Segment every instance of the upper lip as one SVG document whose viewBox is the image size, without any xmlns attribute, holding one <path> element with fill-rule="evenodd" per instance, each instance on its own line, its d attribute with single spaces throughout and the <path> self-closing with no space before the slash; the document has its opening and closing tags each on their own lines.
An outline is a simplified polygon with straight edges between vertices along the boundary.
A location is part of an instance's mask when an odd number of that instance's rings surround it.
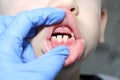
<svg viewBox="0 0 120 80">
<path fill-rule="evenodd" d="M 47 38 L 50 39 L 52 34 L 53 34 L 54 29 L 55 29 L 60 26 L 64 26 L 69 28 L 72 32 L 74 35 L 76 39 L 80 39 L 81 38 L 79 29 L 77 24 L 77 20 L 73 14 L 67 9 L 65 8 L 61 8 L 66 12 L 66 16 L 62 22 L 57 24 L 53 25 L 51 31 L 49 32 L 52 32 L 48 35 L 51 35 Z"/>
</svg>

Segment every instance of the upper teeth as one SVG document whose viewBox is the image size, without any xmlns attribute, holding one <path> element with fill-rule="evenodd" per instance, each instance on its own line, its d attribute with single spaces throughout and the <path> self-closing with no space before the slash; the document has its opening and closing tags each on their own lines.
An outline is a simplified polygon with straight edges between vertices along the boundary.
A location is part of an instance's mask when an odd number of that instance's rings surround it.
<svg viewBox="0 0 120 80">
<path fill-rule="evenodd" d="M 74 37 L 74 35 L 75 34 L 71 33 L 71 37 Z"/>
<path fill-rule="evenodd" d="M 66 35 L 63 36 L 63 41 L 66 42 L 67 42 L 68 38 L 68 36 Z"/>
<path fill-rule="evenodd" d="M 62 35 L 57 35 L 57 40 L 58 42 L 62 42 Z"/>
<path fill-rule="evenodd" d="M 60 43 L 62 42 L 66 42 L 65 43 L 69 40 L 67 39 L 74 39 L 75 40 L 74 34 L 73 33 L 69 34 L 72 36 L 70 38 L 70 36 L 66 34 L 65 35 L 61 34 L 63 35 L 57 34 L 59 35 L 53 35 L 51 38 L 52 41 L 58 40 L 56 41 Z"/>
</svg>

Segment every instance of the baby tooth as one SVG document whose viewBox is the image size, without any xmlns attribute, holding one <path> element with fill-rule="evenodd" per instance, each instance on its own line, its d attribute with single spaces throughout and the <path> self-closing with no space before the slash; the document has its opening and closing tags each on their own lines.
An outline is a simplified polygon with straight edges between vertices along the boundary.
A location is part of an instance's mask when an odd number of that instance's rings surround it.
<svg viewBox="0 0 120 80">
<path fill-rule="evenodd" d="M 57 35 L 57 40 L 60 44 L 62 41 L 62 35 Z"/>
<path fill-rule="evenodd" d="M 56 36 L 52 36 L 51 39 L 53 41 L 55 41 L 57 39 Z"/>
<path fill-rule="evenodd" d="M 75 34 L 71 33 L 71 37 L 74 37 L 74 35 Z"/>
<path fill-rule="evenodd" d="M 66 35 L 63 36 L 63 41 L 66 42 L 68 41 L 68 36 Z"/>
</svg>

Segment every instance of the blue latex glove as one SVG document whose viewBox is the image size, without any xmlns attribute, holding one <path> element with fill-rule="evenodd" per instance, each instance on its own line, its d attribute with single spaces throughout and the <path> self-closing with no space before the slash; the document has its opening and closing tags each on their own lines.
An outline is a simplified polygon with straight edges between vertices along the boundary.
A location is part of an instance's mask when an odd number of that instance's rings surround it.
<svg viewBox="0 0 120 80">
<path fill-rule="evenodd" d="M 32 53 L 28 51 L 32 51 L 32 48 L 28 46 L 24 51 L 23 46 L 23 41 L 31 29 L 32 28 L 43 25 L 49 25 L 60 22 L 64 17 L 65 15 L 64 11 L 54 8 L 45 8 L 43 9 L 38 9 L 36 10 L 23 12 L 19 14 L 13 18 L 5 17 L 0 16 L 0 28 L 2 28 L 0 35 L 0 80 L 53 80 L 63 66 L 66 59 L 68 55 L 68 49 L 64 46 L 60 46 L 50 51 L 44 55 L 39 58 L 34 60 L 27 63 L 23 63 L 23 59 L 22 59 L 21 55 Z M 31 58 L 27 55 L 23 57 Z M 6 21 L 7 20 L 9 21 Z"/>
<path fill-rule="evenodd" d="M 30 43 L 25 39 L 24 38 L 23 45 L 23 51 L 22 56 L 21 54 L 22 59 L 25 63 L 33 60 L 34 58 L 35 60 L 35 57 L 34 52 Z M 4 31 L 5 33 L 5 31 L 9 26 L 9 25 L 11 22 L 15 17 L 13 16 L 2 16 L 4 15 L 0 16 L 0 34 L 1 36 Z M 35 36 L 37 32 L 36 27 L 35 27 L 31 29 L 28 34 L 26 38 L 29 39 L 33 38 Z"/>
</svg>

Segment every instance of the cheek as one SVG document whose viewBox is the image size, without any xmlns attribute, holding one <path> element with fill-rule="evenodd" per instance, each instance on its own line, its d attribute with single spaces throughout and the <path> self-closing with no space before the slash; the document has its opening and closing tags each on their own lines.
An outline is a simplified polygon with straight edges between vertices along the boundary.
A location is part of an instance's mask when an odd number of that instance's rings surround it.
<svg viewBox="0 0 120 80">
<path fill-rule="evenodd" d="M 100 21 L 101 16 L 100 12 L 101 14 L 99 7 L 94 4 L 94 7 L 92 4 L 91 6 L 85 5 L 80 5 L 79 8 L 79 16 L 78 14 L 77 18 L 79 22 L 79 28 L 83 36 L 84 39 L 85 37 L 87 44 L 89 42 L 93 42 L 98 40 L 99 35 L 100 31 L 99 33 L 100 29 L 100 25 L 101 19 Z"/>
<path fill-rule="evenodd" d="M 100 16 L 97 12 L 95 13 L 91 13 L 89 12 L 88 14 L 87 10 L 85 13 L 84 11 L 80 13 L 82 14 L 78 16 L 79 24 L 79 28 L 81 32 L 82 37 L 85 39 L 85 52 L 83 57 L 85 58 L 90 54 L 93 52 L 97 45 L 100 33 Z"/>
<path fill-rule="evenodd" d="M 31 41 L 32 46 L 35 53 L 35 56 L 38 57 L 42 55 L 43 55 L 44 51 L 42 50 L 44 50 L 44 46 L 45 36 L 46 31 L 47 30 L 43 29 L 38 32 L 38 33 Z"/>
<path fill-rule="evenodd" d="M 93 53 L 93 52 L 95 49 L 97 45 L 99 40 L 99 34 L 100 36 L 99 32 L 100 34 L 99 27 L 100 26 L 93 26 L 95 27 L 91 26 L 93 27 L 86 29 L 83 33 L 83 34 L 85 41 L 85 50 L 84 57 L 86 57 L 92 53 Z M 89 27 L 90 27 L 90 26 L 89 25 Z M 97 28 L 96 29 L 96 27 L 97 27 Z"/>
</svg>

